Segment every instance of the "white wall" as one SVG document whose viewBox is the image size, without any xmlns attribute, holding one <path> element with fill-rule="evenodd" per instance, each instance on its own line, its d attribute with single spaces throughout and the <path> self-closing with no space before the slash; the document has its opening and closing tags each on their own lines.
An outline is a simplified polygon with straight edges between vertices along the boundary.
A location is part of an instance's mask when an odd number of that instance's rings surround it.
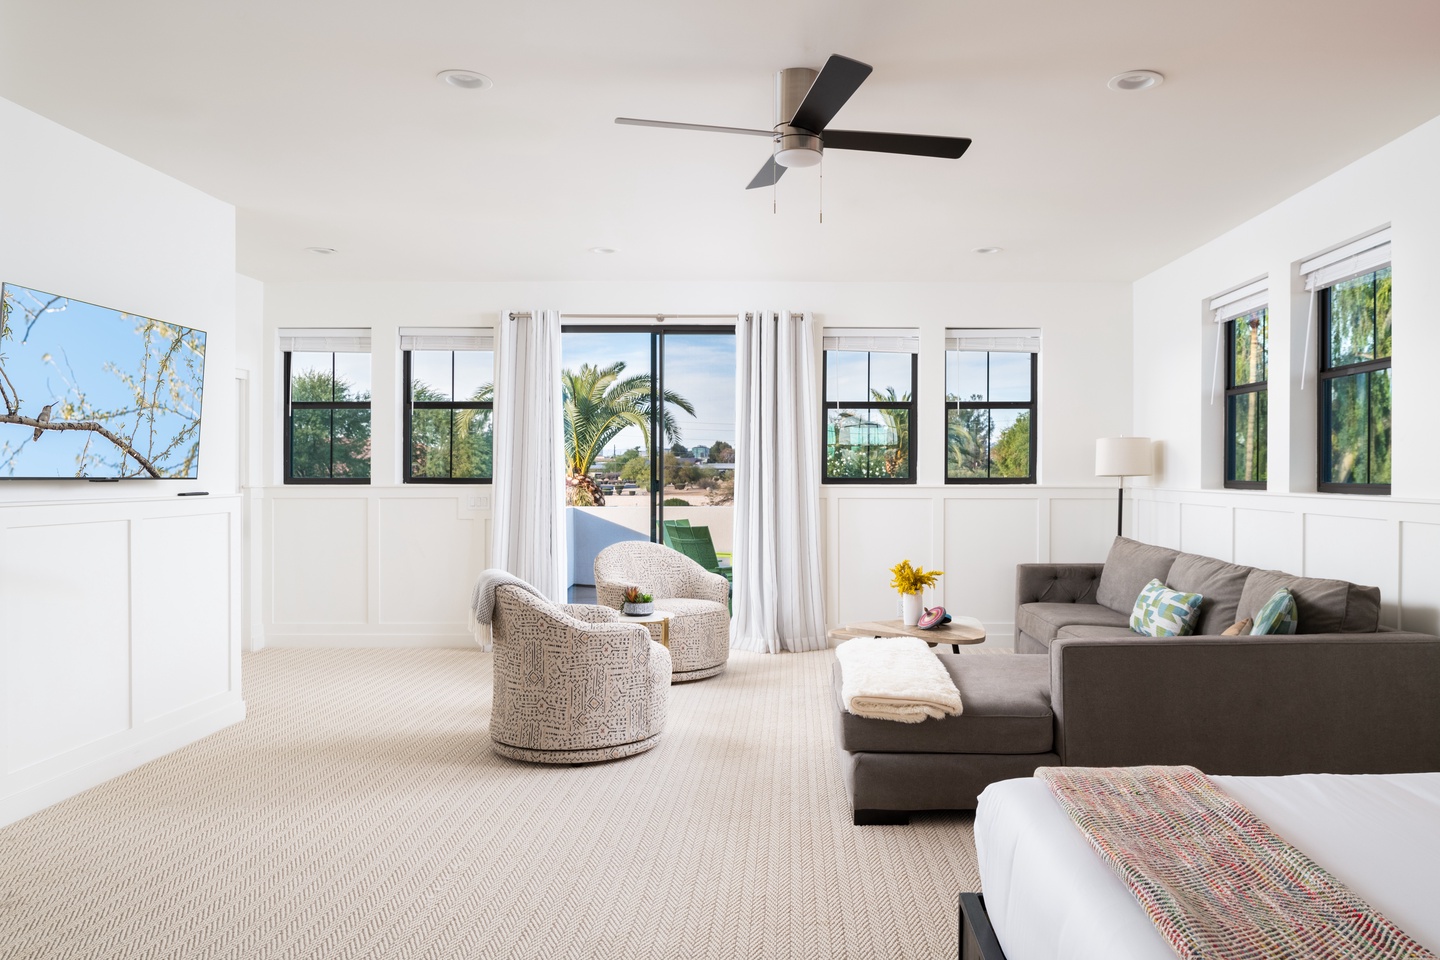
<svg viewBox="0 0 1440 960">
<path fill-rule="evenodd" d="M 1355 579 L 1382 587 L 1387 623 L 1434 632 L 1440 625 L 1440 453 L 1432 425 L 1440 406 L 1440 271 L 1440 203 L 1440 122 L 1437 118 L 1135 284 L 1134 431 L 1162 441 L 1164 471 L 1136 496 L 1152 502 L 1139 511 L 1137 531 L 1144 539 L 1304 574 Z M 1393 496 L 1383 498 L 1316 492 L 1315 374 L 1299 389 L 1310 305 L 1297 273 L 1300 261 L 1389 224 L 1393 227 Z M 1224 491 L 1221 470 L 1223 400 L 1209 404 L 1216 335 L 1204 312 L 1205 299 L 1267 273 L 1270 279 L 1269 488 L 1262 492 Z M 1308 361 L 1313 372 L 1316 354 L 1312 338 Z"/>
<path fill-rule="evenodd" d="M 230 207 L 8 102 L 0 100 L 0 121 L 9 147 L 0 152 L 0 279 L 206 330 L 207 340 L 200 473 L 197 481 L 136 480 L 108 483 L 0 481 L 0 823 L 8 822 L 244 717 L 239 683 L 236 471 L 234 210 Z M 204 490 L 210 495 L 178 498 L 177 492 Z"/>
<path fill-rule="evenodd" d="M 828 613 L 833 622 L 895 615 L 887 567 L 907 557 L 926 566 L 954 566 L 944 594 L 958 610 L 984 618 L 998 637 L 1009 637 L 1015 559 L 1102 560 L 1114 523 L 1113 485 L 1093 477 L 1093 440 L 1130 429 L 1130 289 L 1126 284 L 630 283 L 271 284 L 264 290 L 266 368 L 265 569 L 262 626 L 268 644 L 469 644 L 465 603 L 473 576 L 489 562 L 489 487 L 406 487 L 400 483 L 400 359 L 397 332 L 401 326 L 494 326 L 502 310 L 548 307 L 571 313 L 735 313 L 760 308 L 810 310 L 820 326 L 917 327 L 921 330 L 917 484 L 900 487 L 825 487 Z M 1040 327 L 1045 340 L 1040 365 L 1039 487 L 944 485 L 944 329 L 949 326 Z M 281 482 L 281 387 L 276 332 L 282 327 L 369 327 L 373 346 L 373 479 L 369 487 L 284 486 Z M 906 504 L 903 524 L 885 512 L 894 502 Z"/>
</svg>

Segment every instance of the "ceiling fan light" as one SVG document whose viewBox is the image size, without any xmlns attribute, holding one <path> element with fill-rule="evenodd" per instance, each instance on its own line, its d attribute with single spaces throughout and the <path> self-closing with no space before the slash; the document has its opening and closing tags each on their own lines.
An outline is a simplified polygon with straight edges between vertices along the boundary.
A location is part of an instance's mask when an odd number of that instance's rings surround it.
<svg viewBox="0 0 1440 960">
<path fill-rule="evenodd" d="M 775 162 L 783 167 L 792 168 L 811 167 L 819 164 L 821 160 L 821 154 L 818 150 L 814 150 L 807 147 L 781 149 L 775 155 Z"/>
</svg>

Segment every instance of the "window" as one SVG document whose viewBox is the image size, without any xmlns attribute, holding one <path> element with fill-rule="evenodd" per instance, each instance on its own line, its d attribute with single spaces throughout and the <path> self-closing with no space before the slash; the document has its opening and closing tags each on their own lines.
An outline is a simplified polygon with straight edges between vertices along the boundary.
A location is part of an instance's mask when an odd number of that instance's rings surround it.
<svg viewBox="0 0 1440 960">
<path fill-rule="evenodd" d="M 1308 288 L 1315 292 L 1319 321 L 1318 488 L 1326 492 L 1389 494 L 1391 482 L 1391 276 L 1387 230 L 1381 243 L 1370 237 L 1337 253 L 1362 245 L 1367 248 L 1318 269 L 1304 269 Z"/>
<path fill-rule="evenodd" d="M 915 417 L 914 391 L 917 365 L 918 333 L 913 331 L 879 330 L 827 330 L 824 339 L 824 405 L 825 423 L 824 482 L 914 482 L 915 441 L 912 427 Z"/>
<path fill-rule="evenodd" d="M 404 482 L 413 483 L 490 482 L 493 475 L 493 403 L 494 363 L 493 340 L 489 335 L 467 334 L 430 335 L 402 333 L 403 379 L 405 386 L 404 445 Z"/>
<path fill-rule="evenodd" d="M 368 483 L 370 475 L 371 431 L 371 391 L 369 341 L 368 332 L 325 331 L 314 335 L 283 335 L 281 339 L 285 383 L 284 478 L 285 483 Z"/>
<path fill-rule="evenodd" d="M 946 483 L 1036 483 L 1037 415 L 1037 378 L 1040 337 L 1038 330 L 956 330 L 947 331 L 946 370 Z"/>
<path fill-rule="evenodd" d="M 1268 454 L 1268 316 L 1269 282 L 1266 278 L 1213 298 L 1210 302 L 1217 328 L 1216 374 L 1220 368 L 1220 355 L 1224 356 L 1225 396 L 1224 459 L 1224 486 L 1229 488 L 1266 489 Z"/>
</svg>

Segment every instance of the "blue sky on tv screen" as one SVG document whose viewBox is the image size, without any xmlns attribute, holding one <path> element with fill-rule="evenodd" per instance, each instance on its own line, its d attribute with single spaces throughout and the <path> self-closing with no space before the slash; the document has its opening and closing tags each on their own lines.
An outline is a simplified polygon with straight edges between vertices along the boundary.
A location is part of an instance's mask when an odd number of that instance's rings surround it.
<svg viewBox="0 0 1440 960">
<path fill-rule="evenodd" d="M 35 419 L 51 404 L 50 422 L 83 425 L 82 429 L 46 429 L 36 438 L 33 425 L 0 421 L 0 477 L 193 477 L 197 476 L 205 341 L 205 332 L 8 284 L 4 285 L 5 333 L 0 342 L 0 414 Z M 114 435 L 112 439 L 93 427 L 100 427 Z"/>
</svg>

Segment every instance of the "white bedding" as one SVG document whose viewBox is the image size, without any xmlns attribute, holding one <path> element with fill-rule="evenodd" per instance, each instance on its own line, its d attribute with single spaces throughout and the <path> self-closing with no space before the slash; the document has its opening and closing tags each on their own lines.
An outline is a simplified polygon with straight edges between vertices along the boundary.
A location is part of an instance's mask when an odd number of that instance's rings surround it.
<svg viewBox="0 0 1440 960">
<path fill-rule="evenodd" d="M 986 909 L 1008 960 L 1174 960 L 1175 955 L 1123 883 L 1090 847 L 1039 779 L 1020 779 L 992 784 L 980 795 L 975 824 L 977 855 Z M 1440 953 L 1440 773 L 1370 776 L 1213 777 L 1216 783 L 1279 834 L 1330 872 L 1421 944 Z"/>
</svg>

